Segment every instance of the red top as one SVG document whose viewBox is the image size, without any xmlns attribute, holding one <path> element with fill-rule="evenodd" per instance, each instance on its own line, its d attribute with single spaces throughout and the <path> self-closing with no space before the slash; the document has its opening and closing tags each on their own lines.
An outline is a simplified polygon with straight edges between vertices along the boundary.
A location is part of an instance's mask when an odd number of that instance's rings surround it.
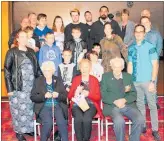
<svg viewBox="0 0 164 141">
<path fill-rule="evenodd" d="M 101 95 L 99 82 L 96 77 L 95 77 L 91 75 L 89 75 L 89 93 L 88 98 L 92 101 L 96 108 L 98 113 L 99 114 L 101 118 L 103 118 L 102 109 L 101 111 L 100 105 Z M 74 76 L 70 90 L 68 94 L 68 99 L 71 100 L 74 95 L 77 88 L 80 84 L 82 80 L 82 76 L 80 75 L 75 77 Z M 71 102 L 71 107 L 72 109 L 73 102 Z"/>
</svg>

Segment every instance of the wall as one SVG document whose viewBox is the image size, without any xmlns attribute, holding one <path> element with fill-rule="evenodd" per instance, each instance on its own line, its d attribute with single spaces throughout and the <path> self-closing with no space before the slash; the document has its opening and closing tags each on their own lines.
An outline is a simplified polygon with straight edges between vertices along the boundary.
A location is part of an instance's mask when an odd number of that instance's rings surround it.
<svg viewBox="0 0 164 141">
<path fill-rule="evenodd" d="M 124 8 L 127 8 L 127 2 L 14 2 L 14 20 L 15 28 L 19 28 L 19 23 L 22 17 L 26 16 L 28 13 L 32 11 L 37 13 L 37 14 L 42 12 L 48 15 L 48 24 L 51 28 L 52 26 L 53 20 L 56 15 L 59 15 L 63 17 L 65 25 L 66 25 L 71 22 L 71 17 L 70 19 L 69 11 L 73 8 L 77 8 L 80 10 L 81 14 L 80 20 L 85 23 L 84 17 L 84 13 L 87 9 L 93 13 L 93 19 L 94 21 L 98 19 L 99 15 L 99 8 L 103 5 L 107 5 L 111 13 L 115 13 L 116 11 L 121 10 Z M 164 22 L 163 24 L 164 19 L 163 2 L 134 2 L 134 6 L 131 8 L 129 8 L 130 12 L 130 17 L 132 21 L 138 22 L 140 17 L 140 13 L 143 9 L 148 8 L 152 13 L 152 23 L 157 25 L 162 35 L 164 35 L 163 30 Z"/>
</svg>

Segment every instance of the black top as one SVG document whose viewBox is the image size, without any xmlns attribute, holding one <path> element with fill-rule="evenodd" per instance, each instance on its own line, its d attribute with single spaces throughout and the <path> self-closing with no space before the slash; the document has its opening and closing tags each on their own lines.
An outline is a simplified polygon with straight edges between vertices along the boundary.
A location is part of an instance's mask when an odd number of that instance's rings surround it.
<svg viewBox="0 0 164 141">
<path fill-rule="evenodd" d="M 126 30 L 126 26 L 122 26 L 122 34 L 121 37 L 123 41 L 125 36 Z"/>
</svg>

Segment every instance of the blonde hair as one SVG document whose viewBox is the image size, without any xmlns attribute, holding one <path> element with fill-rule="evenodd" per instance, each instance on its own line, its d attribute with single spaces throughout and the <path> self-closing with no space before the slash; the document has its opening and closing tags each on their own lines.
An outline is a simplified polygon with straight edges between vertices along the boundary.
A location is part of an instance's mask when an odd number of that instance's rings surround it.
<svg viewBox="0 0 164 141">
<path fill-rule="evenodd" d="M 124 60 L 121 58 L 117 57 L 115 58 L 114 58 L 110 60 L 110 65 L 112 69 L 113 67 L 113 65 L 117 62 L 121 63 L 121 65 L 124 69 Z"/>
<path fill-rule="evenodd" d="M 80 15 L 80 11 L 76 8 L 74 8 L 74 9 L 70 11 L 70 16 L 72 16 L 72 12 L 77 12 L 78 14 L 79 15 Z"/>
<path fill-rule="evenodd" d="M 55 70 L 55 66 L 54 62 L 50 61 L 46 61 L 44 62 L 43 62 L 41 66 L 41 69 L 44 73 L 44 70 L 52 70 L 54 74 Z"/>
</svg>

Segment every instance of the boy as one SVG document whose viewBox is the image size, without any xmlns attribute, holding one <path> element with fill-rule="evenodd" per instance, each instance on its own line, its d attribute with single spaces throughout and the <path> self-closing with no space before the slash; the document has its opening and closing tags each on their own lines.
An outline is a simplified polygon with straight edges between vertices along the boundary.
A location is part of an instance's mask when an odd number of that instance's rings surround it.
<svg viewBox="0 0 164 141">
<path fill-rule="evenodd" d="M 102 58 L 101 45 L 98 43 L 94 43 L 93 46 L 92 51 L 96 51 L 98 55 L 98 59 L 101 64 Z"/>
<path fill-rule="evenodd" d="M 53 44 L 55 39 L 54 34 L 55 33 L 49 32 L 51 33 L 47 33 L 45 37 L 45 41 L 46 41 L 45 45 L 42 46 L 39 53 L 39 65 L 41 66 L 44 61 L 53 61 L 55 65 L 55 68 L 58 68 L 59 64 L 61 64 L 62 61 L 60 49 L 56 46 Z M 56 69 L 55 75 L 56 77 L 58 73 Z"/>
<path fill-rule="evenodd" d="M 81 34 L 80 28 L 79 27 L 75 27 L 73 28 L 72 29 L 72 33 L 73 39 L 72 39 L 66 43 L 65 48 L 66 49 L 70 49 L 72 52 L 72 60 L 70 60 L 74 63 L 75 63 L 77 71 L 78 69 L 79 71 L 78 64 L 81 60 L 81 59 L 85 57 L 85 53 L 87 52 L 87 46 L 86 42 L 85 42 L 80 38 Z"/>
<path fill-rule="evenodd" d="M 64 51 L 63 49 L 63 53 L 62 56 L 64 60 L 64 62 L 59 65 L 58 72 L 58 77 L 61 77 L 62 79 L 67 92 L 69 92 L 71 84 L 72 84 L 71 81 L 72 83 L 72 79 L 76 74 L 76 69 L 75 64 L 71 62 L 72 55 L 72 51 L 69 49 L 65 49 Z"/>
</svg>

